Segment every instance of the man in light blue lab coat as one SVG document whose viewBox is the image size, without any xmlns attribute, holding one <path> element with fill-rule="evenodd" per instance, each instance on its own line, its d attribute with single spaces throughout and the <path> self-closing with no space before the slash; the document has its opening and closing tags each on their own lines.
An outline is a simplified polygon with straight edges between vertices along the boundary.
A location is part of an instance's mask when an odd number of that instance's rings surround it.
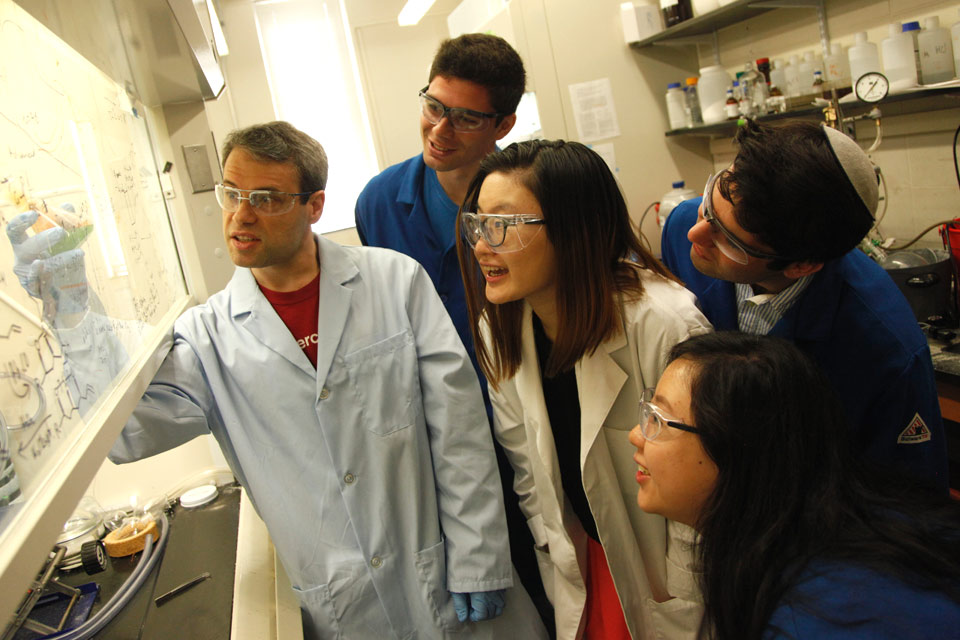
<svg viewBox="0 0 960 640">
<path fill-rule="evenodd" d="M 472 360 L 482 386 L 487 412 L 491 413 L 486 383 L 476 360 L 456 248 L 455 233 L 457 212 L 482 159 L 496 148 L 497 141 L 507 135 L 516 122 L 516 110 L 524 91 L 526 75 L 520 55 L 503 39 L 493 35 L 474 33 L 443 41 L 433 59 L 427 83 L 419 92 L 422 152 L 388 168 L 370 180 L 358 198 L 355 209 L 356 227 L 362 244 L 393 249 L 415 258 L 429 274 Z M 513 470 L 499 445 L 495 443 L 506 505 L 511 551 L 519 576 L 549 624 L 554 618 L 542 585 L 532 537 L 513 488 Z"/>
<path fill-rule="evenodd" d="M 458 335 L 424 269 L 408 256 L 380 249 L 340 246 L 310 232 L 323 210 L 327 160 L 319 144 L 287 123 L 274 122 L 233 132 L 225 142 L 223 184 L 217 186 L 226 242 L 237 269 L 227 288 L 181 316 L 175 324 L 170 351 L 109 456 L 118 463 L 162 452 L 211 431 L 264 521 L 300 599 L 306 638 L 540 638 L 546 635 L 528 595 L 513 579 L 498 473 L 479 384 Z"/>
<path fill-rule="evenodd" d="M 674 209 L 665 222 L 661 245 L 664 264 L 696 294 L 702 310 L 717 330 L 736 329 L 750 333 L 777 335 L 793 341 L 824 369 L 845 407 L 851 430 L 847 440 L 864 459 L 881 466 L 884 471 L 901 470 L 919 481 L 945 491 L 948 483 L 946 443 L 929 347 L 906 300 L 886 272 L 856 247 L 873 224 L 878 200 L 877 176 L 868 157 L 854 141 L 835 129 L 797 121 L 777 128 L 749 122 L 737 132 L 739 150 L 732 166 L 709 179 L 703 198 L 688 200 Z"/>
</svg>

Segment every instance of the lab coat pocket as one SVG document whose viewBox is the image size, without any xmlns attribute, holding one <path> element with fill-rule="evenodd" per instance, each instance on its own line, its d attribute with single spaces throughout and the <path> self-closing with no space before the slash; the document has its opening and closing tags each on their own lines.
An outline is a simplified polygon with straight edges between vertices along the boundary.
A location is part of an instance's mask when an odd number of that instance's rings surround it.
<svg viewBox="0 0 960 640">
<path fill-rule="evenodd" d="M 345 355 L 342 362 L 349 373 L 352 391 L 357 395 L 356 407 L 366 428 L 377 435 L 385 436 L 415 424 L 421 403 L 418 362 L 413 333 L 407 330 Z"/>
<path fill-rule="evenodd" d="M 326 584 L 307 589 L 301 589 L 296 587 L 292 588 L 300 603 L 302 621 L 305 638 L 340 637 L 341 632 L 329 590 Z"/>
<path fill-rule="evenodd" d="M 446 586 L 445 549 L 445 539 L 437 544 L 417 552 L 415 560 L 417 572 L 420 584 L 421 594 L 438 627 L 442 628 L 448 631 L 458 631 L 463 629 L 464 625 L 459 622 L 453 607 L 452 598 Z"/>
<path fill-rule="evenodd" d="M 651 612 L 656 638 L 663 640 L 693 640 L 697 638 L 703 611 L 702 605 L 698 602 L 676 598 L 662 602 L 657 602 L 651 598 L 646 601 Z"/>
</svg>

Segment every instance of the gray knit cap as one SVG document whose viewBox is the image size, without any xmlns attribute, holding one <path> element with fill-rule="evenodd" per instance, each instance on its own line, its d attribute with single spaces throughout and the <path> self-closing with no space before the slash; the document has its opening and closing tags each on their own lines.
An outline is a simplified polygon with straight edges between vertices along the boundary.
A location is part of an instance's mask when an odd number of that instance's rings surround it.
<svg viewBox="0 0 960 640">
<path fill-rule="evenodd" d="M 844 171 L 847 178 L 856 191 L 868 210 L 872 218 L 877 210 L 879 194 L 877 174 L 872 163 L 866 154 L 857 143 L 845 134 L 822 123 L 821 125 L 833 154 Z"/>
</svg>

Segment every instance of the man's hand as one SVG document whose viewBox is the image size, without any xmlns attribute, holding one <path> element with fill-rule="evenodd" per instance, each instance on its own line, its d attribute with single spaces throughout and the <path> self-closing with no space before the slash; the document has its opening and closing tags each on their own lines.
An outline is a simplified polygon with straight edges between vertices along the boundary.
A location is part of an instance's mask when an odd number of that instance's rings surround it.
<svg viewBox="0 0 960 640">
<path fill-rule="evenodd" d="M 83 250 L 73 249 L 51 256 L 52 249 L 68 235 L 62 227 L 47 229 L 31 237 L 25 231 L 35 223 L 39 215 L 35 210 L 19 214 L 7 224 L 6 231 L 12 245 L 15 257 L 13 270 L 24 289 L 32 296 L 42 300 L 44 318 L 51 321 L 59 315 L 84 313 L 88 305 L 88 293 Z"/>
<path fill-rule="evenodd" d="M 506 590 L 501 589 L 495 591 L 463 593 L 451 592 L 455 611 L 460 622 L 466 622 L 469 616 L 470 621 L 475 622 L 494 618 L 502 614 L 505 604 L 504 595 Z"/>
</svg>

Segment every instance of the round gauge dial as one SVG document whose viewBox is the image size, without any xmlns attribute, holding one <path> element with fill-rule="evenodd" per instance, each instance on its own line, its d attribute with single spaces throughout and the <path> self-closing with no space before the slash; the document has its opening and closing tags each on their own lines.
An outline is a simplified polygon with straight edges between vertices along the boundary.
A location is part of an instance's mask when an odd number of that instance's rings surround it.
<svg viewBox="0 0 960 640">
<path fill-rule="evenodd" d="M 889 91 L 889 81 L 882 73 L 876 72 L 869 72 L 862 75 L 855 83 L 854 88 L 857 97 L 862 101 L 872 103 L 878 102 L 885 98 Z"/>
</svg>

